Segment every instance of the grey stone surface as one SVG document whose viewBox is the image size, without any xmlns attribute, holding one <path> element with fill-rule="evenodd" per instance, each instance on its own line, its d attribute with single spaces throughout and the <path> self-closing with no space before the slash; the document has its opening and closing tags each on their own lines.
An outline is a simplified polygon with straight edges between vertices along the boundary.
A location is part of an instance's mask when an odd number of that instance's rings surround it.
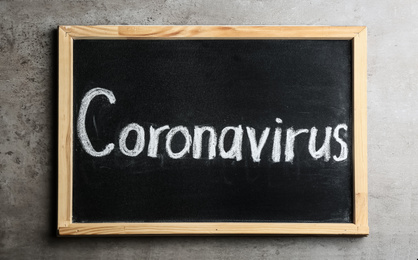
<svg viewBox="0 0 418 260">
<path fill-rule="evenodd" d="M 418 0 L 388 1 L 374 0 L 364 1 L 330 0 L 307 1 L 296 0 L 264 1 L 235 0 L 223 1 L 162 0 L 148 1 L 114 0 L 98 1 L 70 0 L 16 1 L 0 0 L 0 259 L 304 259 L 418 259 L 418 92 Z M 55 238 L 56 217 L 57 131 L 57 53 L 56 26 L 73 24 L 86 25 L 131 24 L 135 25 L 156 24 L 170 25 L 175 24 L 320 25 L 368 25 L 368 103 L 369 209 L 370 235 L 364 238 L 342 237 L 136 237 L 114 238 Z"/>
</svg>

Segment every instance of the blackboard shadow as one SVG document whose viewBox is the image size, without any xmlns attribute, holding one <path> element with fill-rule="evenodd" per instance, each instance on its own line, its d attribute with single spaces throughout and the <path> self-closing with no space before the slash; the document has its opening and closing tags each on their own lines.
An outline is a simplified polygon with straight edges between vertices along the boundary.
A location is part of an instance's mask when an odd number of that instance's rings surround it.
<svg viewBox="0 0 418 260">
<path fill-rule="evenodd" d="M 49 234 L 52 238 L 53 243 L 83 243 L 83 247 L 100 242 L 113 244 L 118 243 L 137 244 L 138 242 L 143 243 L 167 244 L 180 243 L 194 246 L 199 245 L 217 244 L 223 241 L 239 247 L 253 242 L 261 245 L 264 243 L 268 244 L 277 243 L 286 245 L 303 243 L 311 239 L 315 239 L 315 241 L 326 244 L 335 240 L 343 242 L 353 241 L 353 244 L 359 244 L 360 239 L 352 237 L 333 237 L 329 236 L 325 237 L 303 236 L 305 237 L 287 236 L 222 236 L 176 237 L 162 236 L 164 237 L 154 237 L 146 236 L 142 237 L 134 236 L 119 236 L 118 239 L 108 239 L 116 236 L 108 236 L 99 238 L 91 236 L 77 237 L 77 240 L 70 237 L 63 237 L 57 238 L 57 233 L 58 183 L 58 121 L 58 30 L 55 29 L 50 33 L 52 50 L 53 54 L 51 59 L 51 77 L 53 82 L 51 91 L 53 98 L 51 110 L 51 127 L 52 139 L 50 148 L 51 154 L 52 173 L 50 185 L 50 201 L 51 201 L 49 218 L 50 228 Z M 314 211 L 310 211 L 312 214 Z"/>
<path fill-rule="evenodd" d="M 327 248 L 330 245 L 336 245 L 348 251 L 356 248 L 360 248 L 361 244 L 365 243 L 364 237 L 352 236 L 277 236 L 238 236 L 233 236 L 117 236 L 108 236 L 92 237 L 80 236 L 56 238 L 53 244 L 59 244 L 71 247 L 76 245 L 79 249 L 95 247 L 100 243 L 100 249 L 109 246 L 116 248 L 122 247 L 127 248 L 141 248 L 141 250 L 146 251 L 148 255 L 152 255 L 162 248 L 176 248 L 180 250 L 186 248 L 190 250 L 201 250 L 203 255 L 206 250 L 214 250 L 211 255 L 225 256 L 225 250 L 232 252 L 242 252 L 250 250 L 257 254 L 261 253 L 266 248 L 273 248 L 276 255 L 286 254 L 290 250 L 296 250 L 304 245 L 315 243 L 319 247 Z M 172 253 L 176 254 L 174 250 Z"/>
<path fill-rule="evenodd" d="M 49 149 L 50 153 L 50 159 L 51 167 L 49 189 L 50 201 L 48 218 L 49 228 L 49 237 L 56 238 L 57 224 L 58 196 L 58 29 L 54 29 L 48 33 L 51 45 L 50 51 L 52 52 L 50 63 L 50 71 L 51 83 L 50 90 L 52 99 L 51 102 L 51 106 L 49 111 L 51 120 L 50 125 L 51 140 Z"/>
</svg>

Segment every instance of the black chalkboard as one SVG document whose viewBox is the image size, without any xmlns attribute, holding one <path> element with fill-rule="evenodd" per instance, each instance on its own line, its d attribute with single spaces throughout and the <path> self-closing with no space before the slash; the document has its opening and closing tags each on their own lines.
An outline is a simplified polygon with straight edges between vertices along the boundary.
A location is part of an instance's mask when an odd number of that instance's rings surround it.
<svg viewBox="0 0 418 260">
<path fill-rule="evenodd" d="M 353 138 L 352 47 L 351 40 L 169 40 L 103 40 L 75 39 L 73 46 L 73 199 L 72 214 L 74 223 L 117 222 L 266 222 L 353 223 L 353 175 L 352 142 Z M 214 157 L 209 159 L 209 132 L 203 133 L 201 159 L 193 158 L 195 127 L 215 129 L 218 144 L 222 130 L 228 127 L 242 127 L 241 156 L 223 159 L 217 143 Z M 133 122 L 142 127 L 144 139 L 142 152 L 134 156 L 125 155 L 118 141 L 124 128 Z M 184 126 L 191 136 L 190 151 L 179 158 L 171 158 L 166 146 L 168 132 L 178 126 Z M 91 145 L 98 152 L 103 151 L 108 144 L 115 144 L 109 154 L 97 156 L 91 155 L 81 141 L 83 134 L 78 123 L 82 113 L 81 104 L 94 89 L 98 94 L 92 97 L 85 115 L 84 126 Z M 326 139 L 326 127 L 330 127 L 330 154 L 315 159 L 308 149 L 314 126 L 317 130 L 315 150 L 319 150 Z M 255 129 L 255 141 L 259 145 L 261 134 L 266 128 L 271 128 L 258 160 L 253 159 L 248 127 Z M 149 155 L 150 128 L 156 129 L 165 126 L 169 127 L 160 134 L 156 158 Z M 188 143 L 180 131 L 170 140 L 171 154 L 179 154 Z M 124 140 L 126 151 L 134 151 L 138 135 L 132 130 Z M 272 158 L 275 131 L 281 131 L 280 146 L 280 157 Z M 295 138 L 292 159 L 291 152 L 286 153 L 290 135 L 300 129 L 307 129 L 307 133 L 301 133 Z M 231 130 L 224 137 L 224 150 L 228 152 L 237 133 Z M 97 90 L 105 90 L 113 94 L 115 100 L 113 104 L 108 96 Z"/>
</svg>

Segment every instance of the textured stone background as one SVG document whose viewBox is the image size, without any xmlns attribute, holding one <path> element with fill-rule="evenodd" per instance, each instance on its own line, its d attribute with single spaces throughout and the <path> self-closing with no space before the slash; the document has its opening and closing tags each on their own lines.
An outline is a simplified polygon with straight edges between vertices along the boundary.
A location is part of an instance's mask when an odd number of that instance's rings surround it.
<svg viewBox="0 0 418 260">
<path fill-rule="evenodd" d="M 0 259 L 174 259 L 276 259 L 280 258 L 299 259 L 418 259 L 418 86 L 418 1 L 412 0 L 391 1 L 371 0 L 365 1 L 329 0 L 307 1 L 294 0 L 258 1 L 243 0 L 217 1 L 160 0 L 150 1 L 111 0 L 102 1 L 45 0 L 8 1 L 0 0 Z M 316 25 L 368 25 L 368 92 L 369 218 L 371 233 L 367 238 L 339 237 L 141 237 L 109 238 L 55 238 L 56 222 L 57 124 L 57 25 L 80 25 L 113 24 L 179 24 Z"/>
</svg>

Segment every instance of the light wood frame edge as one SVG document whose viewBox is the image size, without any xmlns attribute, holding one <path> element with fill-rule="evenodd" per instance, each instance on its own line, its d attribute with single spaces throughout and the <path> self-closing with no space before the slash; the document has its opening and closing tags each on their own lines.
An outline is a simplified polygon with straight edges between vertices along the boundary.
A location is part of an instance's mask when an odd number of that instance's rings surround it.
<svg viewBox="0 0 418 260">
<path fill-rule="evenodd" d="M 58 115 L 59 118 L 58 123 L 58 228 L 67 227 L 71 224 L 72 214 L 72 162 L 72 79 L 72 37 L 65 31 L 61 28 L 58 29 L 59 53 L 58 67 L 59 79 L 59 89 L 58 94 L 59 102 L 58 106 L 59 110 Z"/>
<path fill-rule="evenodd" d="M 355 203 L 354 210 L 354 223 L 361 229 L 367 230 L 367 234 L 369 232 L 368 223 L 368 204 L 367 171 L 367 28 L 364 28 L 353 40 L 353 87 L 354 117 L 354 185 L 354 189 L 355 195 L 354 199 Z"/>
<path fill-rule="evenodd" d="M 58 234 L 63 236 L 70 235 L 233 235 L 272 235 L 276 234 L 305 235 L 369 235 L 367 207 L 367 93 L 367 28 L 362 26 L 344 27 L 320 26 L 171 26 L 60 26 L 58 30 L 59 40 L 59 128 L 58 197 Z M 72 47 L 73 39 L 90 39 L 88 38 L 105 39 L 167 39 L 209 38 L 224 39 L 232 38 L 245 39 L 302 39 L 353 40 L 353 86 L 354 108 L 354 205 L 354 224 L 336 223 L 207 223 L 194 222 L 188 223 L 72 223 L 72 102 Z"/>
</svg>

